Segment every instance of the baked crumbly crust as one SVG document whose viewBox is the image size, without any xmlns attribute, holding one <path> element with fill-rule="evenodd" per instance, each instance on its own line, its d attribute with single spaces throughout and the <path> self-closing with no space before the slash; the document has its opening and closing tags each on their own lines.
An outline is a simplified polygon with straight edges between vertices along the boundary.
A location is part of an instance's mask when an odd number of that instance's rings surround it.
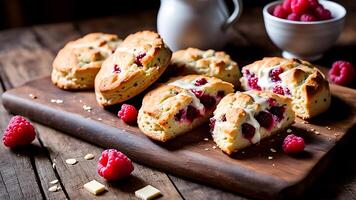
<svg viewBox="0 0 356 200">
<path fill-rule="evenodd" d="M 204 75 L 219 78 L 224 81 L 232 83 L 235 87 L 239 87 L 239 79 L 241 76 L 239 68 L 237 63 L 232 60 L 229 55 L 222 51 L 207 50 L 205 51 L 195 48 L 190 48 L 178 51 L 173 53 L 171 64 L 168 69 L 170 72 L 170 74 L 177 74 L 181 75 L 196 74 Z"/>
<path fill-rule="evenodd" d="M 246 73 L 248 72 L 255 75 L 259 78 L 258 84 L 262 90 L 272 91 L 275 84 L 279 84 L 290 91 L 290 94 L 285 94 L 293 99 L 293 108 L 297 116 L 307 120 L 325 111 L 329 108 L 331 101 L 331 96 L 328 82 L 323 73 L 310 63 L 308 62 L 296 59 L 287 59 L 276 57 L 269 57 L 245 66 L 242 70 L 243 76 L 240 80 L 243 89 L 248 90 L 250 89 L 248 82 Z M 284 72 L 279 75 L 281 81 L 277 83 L 273 83 L 268 81 L 268 75 L 270 71 L 278 67 L 282 68 Z"/>
<path fill-rule="evenodd" d="M 159 34 L 149 31 L 142 31 L 128 36 L 122 43 L 112 56 L 109 57 L 103 64 L 95 79 L 95 90 L 97 102 L 103 106 L 113 105 L 127 100 L 137 95 L 158 79 L 168 66 L 171 58 L 171 51 L 165 44 Z"/>
<path fill-rule="evenodd" d="M 251 145 L 259 142 L 263 139 L 287 127 L 293 123 L 295 118 L 294 110 L 292 110 L 291 99 L 286 97 L 269 92 L 252 91 L 238 92 L 229 94 L 224 97 L 217 106 L 217 108 L 214 112 L 214 116 L 211 120 L 212 135 L 214 140 L 220 149 L 222 149 L 225 153 L 230 154 Z M 257 120 L 256 117 L 261 111 L 266 112 L 273 106 L 282 106 L 284 110 L 283 118 L 279 121 L 274 119 L 274 125 L 267 129 L 261 126 Z M 251 125 L 257 130 L 251 139 L 247 139 L 242 133 L 242 124 L 247 123 Z"/>
<path fill-rule="evenodd" d="M 139 110 L 138 119 L 138 124 L 141 131 L 150 138 L 163 142 L 185 133 L 206 122 L 213 112 L 215 106 L 209 109 L 206 108 L 201 101 L 192 91 L 201 91 L 201 95 L 207 95 L 215 98 L 217 104 L 219 102 L 223 95 L 233 92 L 233 85 L 216 78 L 199 75 L 189 75 L 187 76 L 174 78 L 146 94 L 143 100 L 141 109 Z M 184 119 L 184 115 L 187 115 L 188 106 L 193 107 L 199 112 L 199 116 L 195 117 L 194 120 L 190 120 Z M 204 78 L 207 82 L 206 84 L 199 86 L 194 85 L 195 81 L 202 78 Z"/>
<path fill-rule="evenodd" d="M 64 48 L 60 50 L 53 62 L 52 81 L 57 87 L 64 89 L 94 89 L 94 80 L 104 60 L 112 54 L 121 42 L 117 35 L 100 33 L 91 33 L 77 40 L 69 42 Z"/>
</svg>

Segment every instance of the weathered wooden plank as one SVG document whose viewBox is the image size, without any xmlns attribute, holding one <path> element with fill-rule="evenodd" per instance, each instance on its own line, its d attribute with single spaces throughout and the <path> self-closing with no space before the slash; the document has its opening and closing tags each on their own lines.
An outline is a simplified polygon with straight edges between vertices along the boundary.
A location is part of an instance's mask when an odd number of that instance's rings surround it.
<svg viewBox="0 0 356 200">
<path fill-rule="evenodd" d="M 85 164 L 80 168 L 69 168 L 64 159 L 69 155 L 65 155 L 66 149 L 62 147 L 74 148 L 69 151 L 75 154 L 85 154 L 81 150 L 85 149 L 89 152 L 95 152 L 98 156 L 103 149 L 85 143 L 79 140 L 62 135 L 67 139 L 60 138 L 61 134 L 38 124 L 35 124 L 38 129 L 41 140 L 45 146 L 44 151 L 48 151 L 47 156 L 53 161 L 55 158 L 58 162 L 56 171 L 53 171 L 50 160 L 40 157 L 35 159 L 39 174 L 44 190 L 47 190 L 50 186 L 49 182 L 55 178 L 55 172 L 58 172 L 59 177 L 64 190 L 70 198 L 89 198 L 92 196 L 83 189 L 82 185 L 90 180 L 90 177 L 94 177 L 98 180 L 100 180 L 96 172 L 96 162 L 92 161 L 91 165 Z M 31 35 L 30 31 L 26 37 L 33 40 L 32 42 L 39 45 L 33 45 L 33 48 L 24 50 L 20 48 L 13 50 L 10 49 L 4 52 L 2 56 L 6 57 L 9 61 L 0 63 L 3 67 L 3 72 L 2 76 L 6 77 L 5 81 L 9 87 L 18 85 L 22 82 L 44 75 L 49 75 L 51 69 L 49 64 L 53 58 L 51 51 L 56 51 L 56 48 L 60 48 L 66 41 L 72 39 L 80 34 L 74 30 L 71 25 L 66 24 L 55 27 L 35 27 L 36 34 Z M 180 199 L 179 193 L 176 190 L 167 176 L 163 173 L 149 169 L 136 164 L 135 176 L 129 180 L 129 184 L 122 184 L 122 187 L 117 187 L 117 184 L 108 185 L 110 192 L 104 194 L 105 198 L 114 199 L 118 195 L 124 197 L 130 198 L 134 197 L 133 190 L 143 186 L 147 183 L 155 185 L 162 190 L 167 198 L 174 199 Z M 46 54 L 41 56 L 37 55 L 33 55 L 38 60 L 27 65 L 31 55 L 29 52 L 46 52 Z M 62 199 L 64 193 L 58 193 L 62 196 L 56 196 L 52 193 L 44 192 L 48 198 Z M 56 29 L 67 29 L 68 33 L 63 33 L 58 35 Z M 16 71 L 22 71 L 21 75 L 9 69 L 16 67 Z M 14 64 L 15 55 L 22 55 Z M 52 30 L 46 33 L 45 29 Z M 36 73 L 30 72 L 36 69 Z M 76 148 L 80 146 L 81 144 L 83 148 Z M 64 143 L 58 141 L 68 141 Z"/>
<path fill-rule="evenodd" d="M 30 146 L 28 150 L 23 149 L 11 150 L 7 148 L 2 144 L 0 146 L 0 157 L 1 155 L 0 164 L 0 199 L 40 199 L 44 198 L 41 193 L 41 188 L 40 188 L 36 179 L 36 174 L 32 164 L 31 164 L 34 154 L 39 147 L 35 144 Z M 1 138 L 9 120 L 10 120 L 11 116 L 9 116 L 2 105 L 2 101 L 0 99 L 0 118 Z M 2 94 L 2 90 L 0 87 L 0 94 Z"/>
</svg>

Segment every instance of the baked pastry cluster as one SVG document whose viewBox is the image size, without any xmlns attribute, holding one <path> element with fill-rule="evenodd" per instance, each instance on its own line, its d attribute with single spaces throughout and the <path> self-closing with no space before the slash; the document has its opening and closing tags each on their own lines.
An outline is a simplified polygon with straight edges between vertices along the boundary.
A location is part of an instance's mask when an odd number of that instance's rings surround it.
<svg viewBox="0 0 356 200">
<path fill-rule="evenodd" d="M 232 60 L 229 55 L 222 51 L 217 51 L 211 50 L 204 51 L 199 49 L 193 48 L 189 48 L 187 49 L 178 51 L 173 53 L 170 67 L 168 69 L 171 74 L 187 75 L 190 74 L 197 74 L 209 76 L 219 78 L 224 81 L 232 83 L 235 87 L 239 86 L 239 79 L 241 76 L 239 68 L 237 63 Z"/>
<path fill-rule="evenodd" d="M 252 90 L 245 92 L 238 92 L 229 94 L 224 97 L 217 106 L 213 116 L 210 120 L 210 124 L 212 136 L 218 147 L 228 154 L 230 154 L 251 145 L 259 142 L 263 139 L 291 125 L 294 121 L 295 117 L 290 98 L 275 94 L 271 92 L 264 92 Z"/>
<path fill-rule="evenodd" d="M 331 100 L 331 96 L 328 82 L 324 75 L 318 69 L 308 62 L 296 59 L 287 59 L 276 57 L 270 57 L 255 62 L 242 68 L 242 72 L 243 76 L 240 80 L 243 89 L 248 90 L 269 91 L 292 98 L 293 109 L 298 117 L 305 119 L 313 117 L 325 111 L 329 108 Z"/>
<path fill-rule="evenodd" d="M 109 57 L 103 64 L 101 69 L 97 75 L 95 81 L 95 92 L 97 101 L 100 105 L 105 106 L 113 105 L 127 100 L 135 96 L 140 93 L 159 78 L 159 76 L 166 70 L 171 58 L 171 51 L 165 44 L 159 34 L 149 31 L 142 31 L 129 35 L 122 43 L 112 56 Z"/>
<path fill-rule="evenodd" d="M 141 109 L 139 110 L 138 119 L 138 124 L 141 131 L 152 139 L 164 142 L 177 136 L 183 134 L 208 121 L 212 114 L 216 106 L 225 95 L 233 92 L 233 85 L 229 83 L 213 77 L 209 77 L 201 75 L 188 75 L 186 76 L 174 78 L 146 94 L 143 100 Z"/>
<path fill-rule="evenodd" d="M 109 56 L 114 53 L 114 52 L 121 42 L 117 35 L 100 33 L 91 33 L 77 40 L 69 42 L 64 48 L 60 50 L 53 63 L 53 68 L 51 77 L 54 84 L 60 88 L 73 90 L 78 89 L 94 89 L 94 80 L 96 75 L 100 69 L 103 62 Z"/>
</svg>

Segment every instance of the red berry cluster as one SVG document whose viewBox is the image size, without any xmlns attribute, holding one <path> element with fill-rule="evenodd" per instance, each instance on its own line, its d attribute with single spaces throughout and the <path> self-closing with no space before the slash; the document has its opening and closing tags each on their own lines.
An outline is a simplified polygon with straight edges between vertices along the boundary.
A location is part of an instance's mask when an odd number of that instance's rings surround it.
<svg viewBox="0 0 356 200">
<path fill-rule="evenodd" d="M 286 19 L 294 21 L 302 21 L 306 22 L 315 21 L 327 20 L 332 18 L 331 12 L 318 2 L 318 0 L 284 0 L 282 4 L 276 6 L 273 11 L 273 15 L 279 18 Z"/>
</svg>

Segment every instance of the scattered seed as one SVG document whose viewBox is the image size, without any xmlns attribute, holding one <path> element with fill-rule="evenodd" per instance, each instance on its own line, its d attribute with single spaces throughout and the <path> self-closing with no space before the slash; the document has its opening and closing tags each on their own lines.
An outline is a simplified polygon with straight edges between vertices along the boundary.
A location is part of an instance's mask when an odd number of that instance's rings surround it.
<svg viewBox="0 0 356 200">
<path fill-rule="evenodd" d="M 326 125 L 326 129 L 331 130 L 331 128 L 327 126 Z"/>
<path fill-rule="evenodd" d="M 207 151 L 210 149 L 208 148 L 203 149 L 206 151 Z"/>
<path fill-rule="evenodd" d="M 67 159 L 66 162 L 68 164 L 73 165 L 77 163 L 77 160 L 75 159 Z"/>
<path fill-rule="evenodd" d="M 274 158 L 272 156 L 268 156 L 268 159 L 271 160 Z"/>
<path fill-rule="evenodd" d="M 291 129 L 287 129 L 287 133 L 291 133 L 293 131 Z"/>
<path fill-rule="evenodd" d="M 63 100 L 59 99 L 51 99 L 51 101 L 50 99 L 51 103 L 55 103 L 59 104 L 63 103 Z"/>
<path fill-rule="evenodd" d="M 56 192 L 61 188 L 56 185 L 53 186 L 48 189 L 48 191 L 52 192 Z"/>
<path fill-rule="evenodd" d="M 57 184 L 58 182 L 58 180 L 56 179 L 52 181 L 51 180 L 50 184 Z"/>
<path fill-rule="evenodd" d="M 211 148 L 215 149 L 218 147 L 214 146 Z"/>
<path fill-rule="evenodd" d="M 309 129 L 313 132 L 316 130 L 313 128 Z"/>
<path fill-rule="evenodd" d="M 30 95 L 29 93 L 29 97 L 33 99 L 37 99 L 37 96 L 36 96 L 31 93 Z"/>
<path fill-rule="evenodd" d="M 57 168 L 56 167 L 56 163 L 53 163 L 52 166 L 53 169 Z"/>
<path fill-rule="evenodd" d="M 320 135 L 320 132 L 316 131 L 315 132 L 316 135 Z"/>
<path fill-rule="evenodd" d="M 91 112 L 92 108 L 91 107 L 87 105 L 83 105 L 83 109 L 86 111 Z"/>
<path fill-rule="evenodd" d="M 337 137 L 341 134 L 335 133 L 334 136 Z"/>
<path fill-rule="evenodd" d="M 204 138 L 204 141 L 208 141 L 209 139 L 208 138 Z"/>
<path fill-rule="evenodd" d="M 274 153 L 278 152 L 275 150 L 276 149 L 270 148 L 270 151 Z"/>
<path fill-rule="evenodd" d="M 92 154 L 87 154 L 83 157 L 87 160 L 90 160 L 94 158 L 94 155 Z"/>
</svg>

